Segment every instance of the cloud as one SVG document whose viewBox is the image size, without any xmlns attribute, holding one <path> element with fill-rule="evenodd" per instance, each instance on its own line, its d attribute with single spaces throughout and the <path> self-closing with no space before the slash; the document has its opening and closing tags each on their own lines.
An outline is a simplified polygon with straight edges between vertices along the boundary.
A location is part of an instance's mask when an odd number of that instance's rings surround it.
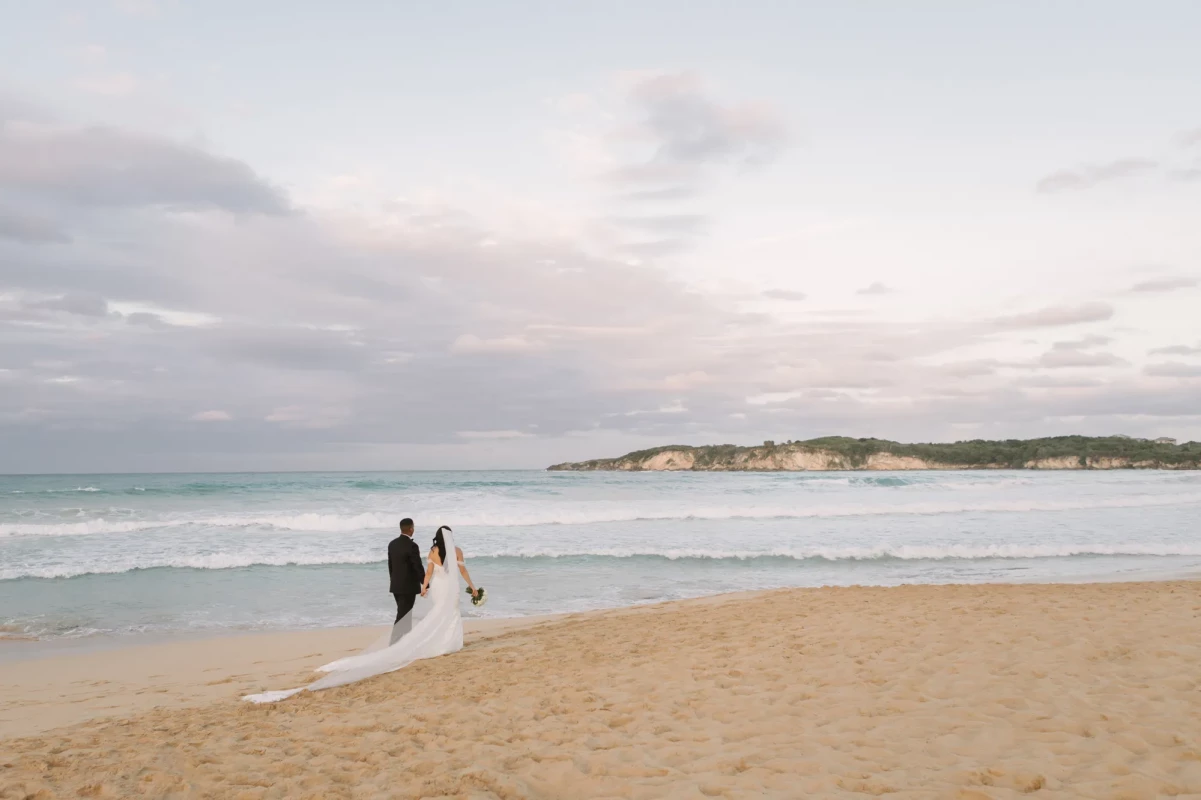
<svg viewBox="0 0 1201 800">
<path fill-rule="evenodd" d="M 307 418 L 307 414 L 304 408 L 300 406 L 285 406 L 274 409 L 264 419 L 269 422 L 280 423 L 298 422 Z"/>
<path fill-rule="evenodd" d="M 679 414 L 686 413 L 688 410 L 681 401 L 677 400 L 669 405 L 664 405 L 652 410 L 638 409 L 627 411 L 620 415 L 626 417 L 636 417 L 646 415 Z M 619 416 L 616 414 L 610 414 L 607 416 Z"/>
<path fill-rule="evenodd" d="M 1113 340 L 1109 337 L 1097 335 L 1088 335 L 1076 340 L 1055 342 L 1052 346 L 1052 351 L 1078 350 L 1091 348 L 1105 345 L 1110 343 Z"/>
<path fill-rule="evenodd" d="M 178 310 L 144 303 L 116 302 L 109 304 L 113 311 L 126 317 L 126 321 L 135 324 L 160 324 L 181 327 L 206 327 L 215 325 L 221 321 L 218 317 L 200 312 Z"/>
<path fill-rule="evenodd" d="M 1201 147 L 1201 127 L 1181 134 L 1180 139 L 1182 146 L 1189 147 Z"/>
<path fill-rule="evenodd" d="M 289 214 L 176 213 L 171 202 L 74 206 L 78 192 L 21 187 L 35 202 L 9 205 L 70 230 L 72 239 L 49 247 L 0 241 L 0 440 L 0 469 L 351 469 L 413 466 L 537 466 L 568 458 L 553 448 L 580 447 L 579 457 L 673 441 L 722 441 L 728 431 L 760 441 L 840 432 L 922 438 L 956 434 L 966 425 L 1005 436 L 1063 432 L 1047 415 L 1094 415 L 1108 431 L 1114 414 L 1141 413 L 1152 419 L 1197 413 L 1195 383 L 1163 380 L 1117 363 L 1076 370 L 1038 367 L 1041 350 L 1027 357 L 1031 328 L 1056 332 L 1052 362 L 1109 343 L 1054 327 L 1112 318 L 1110 305 L 1087 303 L 982 321 L 952 301 L 925 317 L 921 303 L 889 311 L 825 309 L 803 315 L 763 313 L 768 301 L 798 302 L 803 293 L 785 289 L 712 288 L 686 269 L 674 274 L 648 260 L 636 264 L 563 225 L 558 215 L 534 216 L 519 229 L 438 199 L 395 202 L 386 213 L 308 208 Z M 681 214 L 644 214 L 643 208 L 610 210 L 596 222 L 613 227 L 613 218 L 656 218 L 657 231 L 622 228 L 635 246 L 680 247 L 698 228 Z M 691 177 L 743 164 L 737 149 L 669 163 Z M 649 163 L 656 151 L 644 135 L 627 164 Z M 229 424 L 182 422 L 207 411 L 228 414 Z"/>
<path fill-rule="evenodd" d="M 1122 359 L 1110 353 L 1096 353 L 1084 352 L 1079 349 L 1052 349 L 1041 357 L 1038 362 L 1038 366 L 1048 368 L 1063 368 L 1100 367 L 1121 365 L 1127 363 Z"/>
<path fill-rule="evenodd" d="M 1104 381 L 1088 373 L 1076 372 L 1068 372 L 1066 373 L 1051 374 L 1043 373 L 1014 379 L 1013 385 L 1024 388 L 1043 389 L 1080 389 L 1101 387 L 1105 385 Z"/>
<path fill-rule="evenodd" d="M 85 62 L 95 64 L 103 63 L 108 60 L 109 52 L 105 46 L 93 43 L 78 48 L 77 53 L 78 57 Z"/>
<path fill-rule="evenodd" d="M 224 410 L 209 410 L 193 414 L 189 419 L 193 421 L 204 422 L 224 422 L 232 420 L 232 416 Z"/>
<path fill-rule="evenodd" d="M 177 210 L 219 209 L 239 213 L 288 214 L 290 205 L 283 195 L 240 161 L 217 156 L 200 149 L 161 138 L 104 127 L 74 127 L 31 121 L 10 121 L 0 128 L 0 189 L 87 206 L 112 207 L 152 206 Z"/>
<path fill-rule="evenodd" d="M 650 233 L 684 235 L 701 233 L 709 226 L 710 222 L 709 218 L 703 215 L 695 214 L 676 214 L 674 215 L 654 215 L 635 217 L 624 217 L 614 218 L 613 222 L 620 226 Z"/>
<path fill-rule="evenodd" d="M 711 384 L 715 380 L 714 376 L 702 370 L 695 370 L 691 372 L 676 374 L 667 376 L 658 384 L 659 388 L 669 391 L 687 391 Z"/>
<path fill-rule="evenodd" d="M 1088 302 L 1077 306 L 1064 306 L 1050 307 L 1027 313 L 995 318 L 991 323 L 994 328 L 1005 330 L 1032 329 L 1063 326 L 1108 320 L 1113 317 L 1114 311 L 1113 306 L 1102 302 Z"/>
<path fill-rule="evenodd" d="M 687 184 L 699 177 L 696 167 L 690 164 L 668 164 L 652 162 L 629 165 L 616 168 L 609 173 L 609 177 L 616 182 L 631 184 L 668 184 L 662 188 L 637 190 L 644 200 L 656 193 L 661 197 L 682 193 L 685 196 L 699 194 L 699 188 Z"/>
<path fill-rule="evenodd" d="M 70 241 L 70 237 L 53 223 L 41 218 L 22 214 L 0 207 L 0 239 L 8 239 L 30 244 L 53 243 L 64 243 Z"/>
<path fill-rule="evenodd" d="M 157 14 L 160 9 L 160 4 L 159 0 L 114 0 L 113 6 L 123 13 L 133 16 L 152 16 Z"/>
<path fill-rule="evenodd" d="M 1201 181 L 1201 168 L 1187 168 L 1183 169 L 1178 169 L 1171 172 L 1171 177 L 1177 181 L 1188 182 Z"/>
<path fill-rule="evenodd" d="M 90 74 L 77 80 L 76 84 L 81 90 L 93 94 L 110 97 L 120 97 L 132 94 L 140 87 L 141 81 L 133 73 L 121 71 L 107 71 Z"/>
<path fill-rule="evenodd" d="M 761 406 L 782 403 L 799 398 L 804 397 L 807 393 L 799 389 L 790 391 L 774 392 L 767 392 L 755 395 L 749 395 L 745 397 L 745 404 L 753 406 Z"/>
<path fill-rule="evenodd" d="M 1184 277 L 1170 277 L 1172 278 L 1155 279 L 1141 282 L 1132 286 L 1130 291 L 1142 293 L 1153 292 L 1166 292 L 1180 289 L 1197 287 L 1200 283 L 1196 278 Z"/>
<path fill-rule="evenodd" d="M 806 299 L 807 295 L 801 292 L 781 289 L 772 289 L 761 292 L 762 296 L 771 299 L 777 300 L 798 302 Z"/>
<path fill-rule="evenodd" d="M 0 88 L 0 123 L 16 121 L 48 122 L 53 118 L 44 108 L 26 98 Z"/>
<path fill-rule="evenodd" d="M 862 295 L 884 295 L 893 293 L 895 290 L 887 286 L 881 282 L 877 281 L 864 288 L 858 290 L 855 294 Z"/>
<path fill-rule="evenodd" d="M 162 329 L 168 327 L 168 324 L 160 315 L 147 312 L 136 312 L 126 315 L 126 322 L 131 325 L 141 325 L 149 327 L 153 329 Z"/>
<path fill-rule="evenodd" d="M 1153 349 L 1147 352 L 1151 355 L 1201 355 L 1201 346 L 1175 345 Z"/>
<path fill-rule="evenodd" d="M 97 295 L 81 294 L 68 294 L 60 297 L 26 304 L 26 308 L 60 311 L 75 315 L 97 317 L 105 317 L 110 313 L 107 301 Z"/>
<path fill-rule="evenodd" d="M 485 339 L 472 334 L 463 334 L 456 338 L 452 344 L 450 349 L 452 353 L 461 354 L 516 354 L 530 352 L 540 347 L 537 343 L 522 336 L 511 336 Z"/>
<path fill-rule="evenodd" d="M 487 431 L 459 431 L 456 435 L 461 438 L 472 440 L 490 440 L 524 438 L 531 437 L 531 433 L 515 430 L 491 430 Z"/>
<path fill-rule="evenodd" d="M 1172 362 L 1161 363 L 1148 365 L 1144 370 L 1145 374 L 1156 377 L 1175 377 L 1182 378 L 1201 377 L 1201 365 Z"/>
<path fill-rule="evenodd" d="M 384 231 L 307 214 L 284 218 L 216 219 L 164 216 L 144 231 L 136 257 L 108 267 L 102 284 L 140 292 L 141 300 L 108 303 L 126 318 L 87 318 L 105 338 L 92 345 L 71 328 L 39 329 L 36 341 L 0 336 L 14 367 L 48 355 L 75 366 L 40 372 L 45 377 L 76 373 L 85 379 L 56 395 L 24 373 L 4 387 L 6 408 L 45 408 L 37 441 L 58 441 L 50 429 L 79 431 L 84 421 L 127 431 L 136 419 L 139 447 L 181 468 L 209 452 L 254 454 L 258 466 L 299 464 L 293 451 L 311 453 L 315 469 L 326 463 L 356 464 L 353 448 L 473 443 L 456 432 L 525 431 L 537 421 L 540 435 L 494 441 L 508 448 L 590 429 L 655 441 L 674 438 L 710 421 L 753 411 L 746 425 L 762 425 L 759 413 L 784 417 L 817 404 L 871 418 L 953 393 L 958 380 L 920 361 L 987 337 L 975 322 L 922 326 L 836 318 L 792 324 L 738 312 L 736 303 L 688 288 L 655 269 L 584 254 L 572 243 L 552 239 L 509 242 L 467 217 L 450 230 L 435 221 Z M 239 425 L 199 425 L 212 435 L 202 442 L 188 441 L 171 424 L 198 408 L 225 410 Z M 52 285 L 78 282 L 80 273 L 64 270 L 63 261 L 43 259 L 21 279 Z M 447 354 L 447 343 L 460 354 L 526 353 L 538 347 L 538 358 L 477 358 L 468 368 Z M 165 325 L 167 312 L 206 321 L 205 325 Z M 747 407 L 745 396 L 790 399 Z M 980 387 L 996 389 L 995 377 L 979 369 Z M 162 263 L 171 263 L 170 281 L 156 281 Z M 829 417 L 828 424 L 850 424 L 848 417 Z M 497 239 L 495 247 L 478 248 L 476 241 Z M 71 250 L 86 253 L 87 241 L 78 240 Z M 896 361 L 866 361 L 883 352 Z M 653 413 L 626 415 L 630 409 L 658 409 Z"/>
<path fill-rule="evenodd" d="M 301 405 L 291 405 L 275 408 L 264 418 L 267 423 L 274 423 L 287 428 L 321 430 L 339 427 L 347 422 L 349 415 L 349 410 L 345 408 L 333 407 L 317 407 Z"/>
<path fill-rule="evenodd" d="M 610 181 L 619 188 L 619 198 L 633 202 L 686 200 L 695 196 L 714 171 L 722 168 L 749 169 L 773 162 L 790 141 L 786 125 L 770 107 L 746 103 L 725 105 L 712 98 L 700 78 L 692 73 L 656 73 L 634 75 L 625 82 L 625 110 L 633 119 L 606 140 L 614 150 L 604 159 L 615 165 L 606 172 Z"/>
<path fill-rule="evenodd" d="M 1098 165 L 1086 165 L 1074 170 L 1065 170 L 1054 173 L 1040 180 L 1035 187 L 1038 192 L 1046 194 L 1067 191 L 1085 190 L 1098 185 L 1144 174 L 1157 168 L 1157 162 L 1138 158 L 1129 158 Z"/>
<path fill-rule="evenodd" d="M 710 217 L 699 213 L 641 214 L 651 205 L 676 207 L 700 197 L 721 171 L 750 169 L 771 163 L 789 143 L 785 123 L 769 108 L 757 104 L 719 102 L 697 76 L 690 73 L 642 73 L 625 77 L 616 107 L 593 122 L 606 132 L 594 131 L 560 135 L 572 152 L 605 178 L 612 200 L 625 206 L 627 213 L 611 215 L 595 222 L 616 253 L 651 259 L 685 252 L 712 227 Z M 574 98 L 560 105 L 574 111 L 599 109 L 599 101 Z"/>
<path fill-rule="evenodd" d="M 675 201 L 692 199 L 700 195 L 700 189 L 695 186 L 680 185 L 649 189 L 628 191 L 617 195 L 617 200 L 637 203 L 644 202 L 652 202 Z"/>
<path fill-rule="evenodd" d="M 205 335 L 202 340 L 205 349 L 217 357 L 280 369 L 355 372 L 365 367 L 369 356 L 355 341 L 353 337 L 340 332 L 287 326 L 271 327 L 225 326 Z"/>
<path fill-rule="evenodd" d="M 939 366 L 938 371 L 944 375 L 955 378 L 964 378 L 994 375 L 1002 365 L 999 361 L 992 359 L 976 359 L 973 360 L 947 363 Z"/>
<path fill-rule="evenodd" d="M 652 164 L 723 164 L 758 165 L 772 161 L 787 143 L 788 136 L 782 121 L 768 108 L 754 105 L 722 106 L 707 96 L 698 77 L 688 73 L 650 75 L 635 81 L 629 90 L 628 99 L 640 115 L 638 132 L 649 141 L 653 150 Z"/>
<path fill-rule="evenodd" d="M 622 252 L 642 257 L 660 257 L 682 252 L 689 248 L 689 240 L 682 238 L 630 241 L 622 243 L 618 249 Z"/>
</svg>

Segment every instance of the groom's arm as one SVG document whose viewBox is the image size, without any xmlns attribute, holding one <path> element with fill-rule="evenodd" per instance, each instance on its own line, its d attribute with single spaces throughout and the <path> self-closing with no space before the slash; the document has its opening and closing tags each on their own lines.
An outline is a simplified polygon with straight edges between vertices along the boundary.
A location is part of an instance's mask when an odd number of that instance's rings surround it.
<svg viewBox="0 0 1201 800">
<path fill-rule="evenodd" d="M 425 574 L 425 569 L 422 563 L 419 546 L 412 542 L 412 546 L 409 548 L 408 559 L 412 573 L 420 586 L 424 582 Z"/>
</svg>

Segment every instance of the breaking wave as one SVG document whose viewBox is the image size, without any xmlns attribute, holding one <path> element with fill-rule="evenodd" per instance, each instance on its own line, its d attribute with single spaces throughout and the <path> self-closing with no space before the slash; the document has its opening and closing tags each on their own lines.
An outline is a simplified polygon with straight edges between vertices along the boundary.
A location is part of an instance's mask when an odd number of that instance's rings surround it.
<svg viewBox="0 0 1201 800">
<path fill-rule="evenodd" d="M 574 559 L 617 560 L 650 560 L 680 562 L 727 562 L 751 566 L 769 563 L 802 565 L 806 562 L 950 561 L 1043 559 L 1089 557 L 1160 557 L 1183 556 L 1201 557 L 1201 544 L 1082 543 L 1050 545 L 1012 545 L 1006 544 L 927 546 L 917 545 L 783 548 L 768 551 L 667 548 L 658 551 L 634 548 L 610 548 L 516 549 L 482 553 L 472 556 L 472 563 L 516 561 L 535 567 L 537 562 L 559 562 Z M 0 581 L 27 578 L 56 579 L 170 569 L 219 570 L 261 567 L 292 567 L 353 566 L 383 563 L 380 554 L 372 553 L 273 555 L 247 553 L 219 553 L 152 560 L 134 565 L 118 558 L 108 565 L 32 568 L 16 567 L 0 570 Z"/>
<path fill-rule="evenodd" d="M 825 518 L 890 515 L 936 515 L 978 512 L 989 513 L 1055 512 L 1104 508 L 1130 508 L 1201 504 L 1201 493 L 1159 495 L 1141 495 L 1099 499 L 1083 498 L 1060 501 L 1027 501 L 960 503 L 921 503 L 869 506 L 863 504 L 785 507 L 723 506 L 684 508 L 630 508 L 614 506 L 581 509 L 558 507 L 469 511 L 427 510 L 420 516 L 458 525 L 480 527 L 506 527 L 596 524 L 645 521 Z M 0 523 L 0 536 L 75 536 L 114 533 L 126 533 L 184 527 L 315 533 L 342 533 L 393 529 L 400 515 L 396 512 L 371 512 L 348 514 L 307 512 L 248 515 L 222 515 L 185 518 L 116 520 L 101 518 L 78 521 Z"/>
</svg>

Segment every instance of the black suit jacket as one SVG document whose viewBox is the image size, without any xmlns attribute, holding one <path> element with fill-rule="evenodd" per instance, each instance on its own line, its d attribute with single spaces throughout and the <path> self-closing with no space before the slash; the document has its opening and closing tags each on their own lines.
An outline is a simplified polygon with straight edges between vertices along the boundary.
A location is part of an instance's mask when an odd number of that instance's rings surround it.
<svg viewBox="0 0 1201 800">
<path fill-rule="evenodd" d="M 399 595 L 414 595 L 419 593 L 424 582 L 425 570 L 422 563 L 419 546 L 409 537 L 401 535 L 389 543 L 388 550 L 388 563 L 390 578 L 390 592 Z"/>
</svg>

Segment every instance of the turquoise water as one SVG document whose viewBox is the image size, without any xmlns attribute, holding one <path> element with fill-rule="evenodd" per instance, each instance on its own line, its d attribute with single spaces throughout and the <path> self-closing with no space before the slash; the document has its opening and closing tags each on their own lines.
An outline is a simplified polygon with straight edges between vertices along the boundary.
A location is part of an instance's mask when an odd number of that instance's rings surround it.
<svg viewBox="0 0 1201 800">
<path fill-rule="evenodd" d="M 779 473 L 759 474 L 650 473 L 646 474 L 514 472 L 469 472 L 0 476 L 0 636 L 46 639 L 318 627 L 389 622 L 392 605 L 383 558 L 401 516 L 414 516 L 423 550 L 438 524 L 452 525 L 477 583 L 487 586 L 491 600 L 482 612 L 464 604 L 466 615 L 510 616 L 617 606 L 737 590 L 790 586 L 956 582 L 1108 580 L 1176 576 L 1201 570 L 1201 473 L 1134 471 L 1042 473 L 1032 472 Z"/>
</svg>

